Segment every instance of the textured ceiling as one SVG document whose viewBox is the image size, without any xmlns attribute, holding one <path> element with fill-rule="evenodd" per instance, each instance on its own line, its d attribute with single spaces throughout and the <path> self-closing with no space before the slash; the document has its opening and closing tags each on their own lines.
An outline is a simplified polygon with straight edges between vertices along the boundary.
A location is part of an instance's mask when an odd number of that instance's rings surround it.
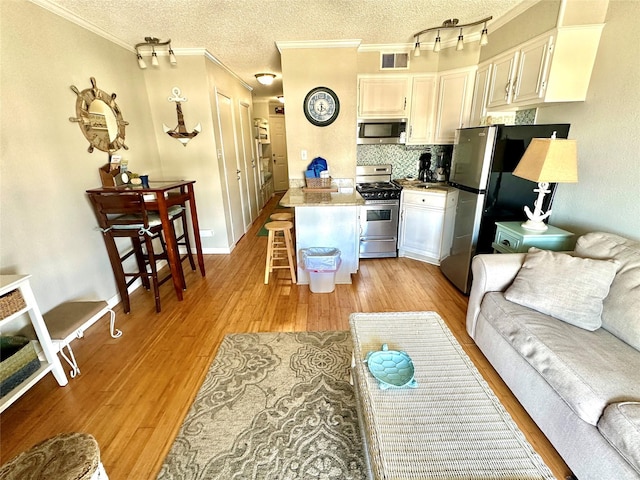
<svg viewBox="0 0 640 480">
<path fill-rule="evenodd" d="M 280 55 L 274 42 L 281 41 L 360 40 L 362 45 L 383 44 L 409 44 L 414 41 L 413 34 L 421 30 L 439 25 L 446 19 L 459 18 L 461 23 L 469 23 L 492 15 L 494 23 L 514 8 L 533 3 L 538 0 L 95 0 L 32 0 L 43 6 L 52 5 L 54 9 L 76 16 L 129 46 L 144 41 L 144 36 L 153 36 L 162 40 L 171 39 L 173 48 L 179 54 L 181 49 L 204 48 L 254 89 L 255 96 L 274 96 L 282 93 Z M 271 87 L 260 86 L 255 80 L 254 73 L 269 72 L 279 75 Z"/>
</svg>

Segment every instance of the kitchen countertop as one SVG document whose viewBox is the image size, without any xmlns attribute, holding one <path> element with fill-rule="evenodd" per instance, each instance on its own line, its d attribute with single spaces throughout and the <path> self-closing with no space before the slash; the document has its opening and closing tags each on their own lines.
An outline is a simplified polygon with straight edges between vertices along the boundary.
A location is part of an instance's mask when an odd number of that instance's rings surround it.
<svg viewBox="0 0 640 480">
<path fill-rule="evenodd" d="M 392 181 L 399 185 L 404 189 L 408 190 L 429 192 L 430 191 L 434 193 L 447 193 L 455 188 L 450 186 L 445 182 L 424 182 L 414 179 L 395 179 Z"/>
<path fill-rule="evenodd" d="M 290 188 L 280 201 L 280 205 L 287 207 L 324 206 L 355 206 L 364 205 L 364 200 L 355 188 L 340 188 L 338 192 L 306 192 L 301 188 Z"/>
</svg>

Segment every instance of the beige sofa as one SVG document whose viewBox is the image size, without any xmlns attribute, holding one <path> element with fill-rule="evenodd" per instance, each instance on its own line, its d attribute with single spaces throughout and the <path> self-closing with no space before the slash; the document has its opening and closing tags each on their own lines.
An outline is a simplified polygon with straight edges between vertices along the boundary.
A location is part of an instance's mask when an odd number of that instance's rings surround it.
<svg viewBox="0 0 640 480">
<path fill-rule="evenodd" d="M 518 399 L 580 480 L 611 480 L 640 479 L 640 243 L 615 235 L 597 232 L 579 238 L 572 254 L 534 250 L 526 254 L 477 255 L 472 262 L 473 280 L 466 321 L 467 331 Z"/>
</svg>

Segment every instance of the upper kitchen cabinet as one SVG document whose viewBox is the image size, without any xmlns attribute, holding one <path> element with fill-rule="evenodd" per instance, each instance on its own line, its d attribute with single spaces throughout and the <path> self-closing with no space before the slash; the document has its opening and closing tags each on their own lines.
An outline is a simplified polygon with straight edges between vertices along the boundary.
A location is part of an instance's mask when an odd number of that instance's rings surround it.
<svg viewBox="0 0 640 480">
<path fill-rule="evenodd" d="M 493 65 L 490 63 L 486 63 L 479 66 L 475 76 L 472 105 L 471 110 L 469 126 L 480 126 L 483 118 L 487 116 L 487 108 L 489 89 L 490 79 Z"/>
<path fill-rule="evenodd" d="M 358 117 L 365 118 L 402 118 L 407 117 L 408 110 L 409 90 L 409 76 L 405 75 L 396 76 L 386 75 L 364 75 L 358 77 Z"/>
<path fill-rule="evenodd" d="M 474 81 L 477 67 L 458 69 L 440 73 L 438 77 L 438 87 L 434 137 L 434 144 L 454 144 L 456 129 L 468 126 L 470 115 Z"/>
<path fill-rule="evenodd" d="M 411 103 L 407 141 L 407 144 L 415 144 L 422 145 L 432 143 L 434 135 L 434 120 L 436 93 L 436 74 L 428 75 L 417 75 L 412 78 Z"/>
<path fill-rule="evenodd" d="M 487 104 L 489 110 L 498 108 L 502 109 L 534 106 L 546 103 L 580 101 L 585 100 L 602 30 L 603 25 L 583 25 L 579 26 L 561 27 L 525 43 L 493 59 Z"/>
</svg>

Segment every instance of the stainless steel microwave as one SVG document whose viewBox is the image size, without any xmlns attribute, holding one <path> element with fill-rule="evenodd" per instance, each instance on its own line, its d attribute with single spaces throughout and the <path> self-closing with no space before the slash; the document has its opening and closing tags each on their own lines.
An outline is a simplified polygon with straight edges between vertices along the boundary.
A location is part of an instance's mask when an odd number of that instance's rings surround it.
<svg viewBox="0 0 640 480">
<path fill-rule="evenodd" d="M 357 134 L 357 144 L 406 144 L 406 131 L 407 119 L 403 118 L 401 119 L 362 119 L 358 121 Z"/>
</svg>

